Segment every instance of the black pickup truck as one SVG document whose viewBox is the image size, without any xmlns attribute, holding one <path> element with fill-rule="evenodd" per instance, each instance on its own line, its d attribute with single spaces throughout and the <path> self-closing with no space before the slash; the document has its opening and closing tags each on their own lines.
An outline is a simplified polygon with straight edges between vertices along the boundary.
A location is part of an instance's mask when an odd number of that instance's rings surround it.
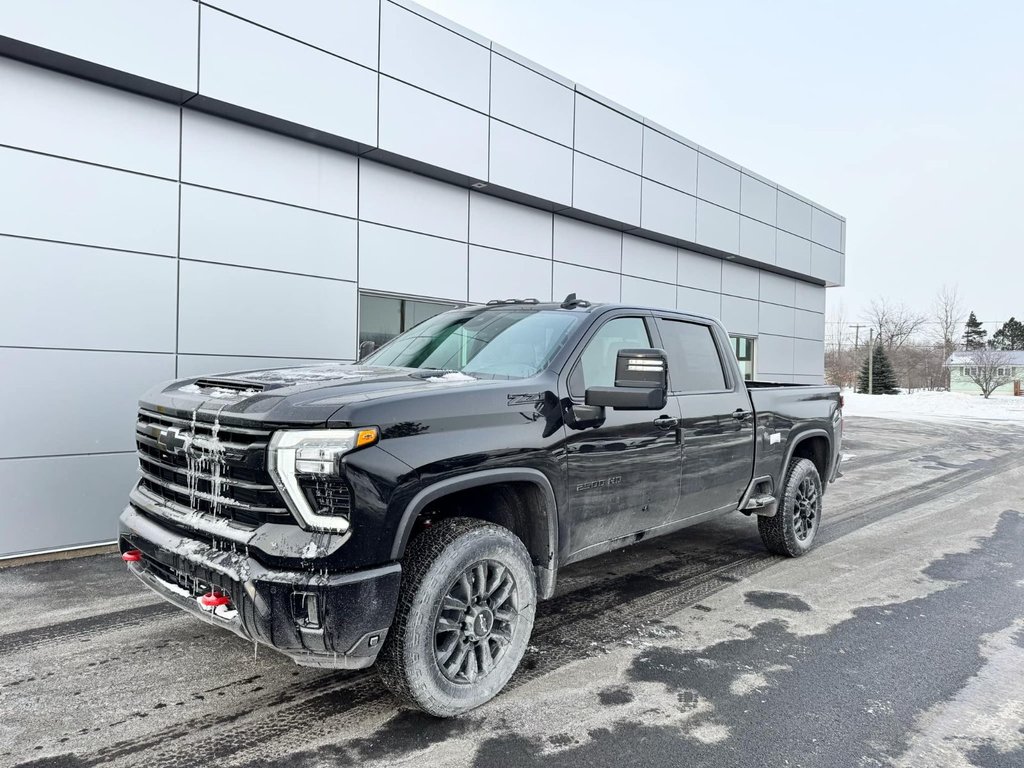
<svg viewBox="0 0 1024 768">
<path fill-rule="evenodd" d="M 571 295 L 562 304 L 511 299 L 439 314 L 399 336 L 359 362 L 246 372 L 177 381 L 151 390 L 140 402 L 136 434 L 141 476 L 120 519 L 120 550 L 131 571 L 164 598 L 251 641 L 271 646 L 303 665 L 353 669 L 376 665 L 385 683 L 404 699 L 437 716 L 456 715 L 491 699 L 513 675 L 529 642 L 537 601 L 552 596 L 559 567 L 733 511 L 757 516 L 761 537 L 770 552 L 796 557 L 809 549 L 821 521 L 823 491 L 837 475 L 842 427 L 841 398 L 836 387 L 743 382 L 724 328 L 714 320 L 675 311 L 586 302 Z"/>
</svg>

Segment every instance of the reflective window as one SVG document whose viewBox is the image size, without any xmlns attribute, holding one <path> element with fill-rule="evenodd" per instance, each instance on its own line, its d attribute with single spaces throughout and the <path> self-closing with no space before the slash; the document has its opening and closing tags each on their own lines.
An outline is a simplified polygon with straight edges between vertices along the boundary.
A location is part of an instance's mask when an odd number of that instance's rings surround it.
<svg viewBox="0 0 1024 768">
<path fill-rule="evenodd" d="M 690 322 L 661 319 L 659 325 L 669 364 L 670 388 L 675 392 L 719 391 L 726 388 L 726 378 L 711 329 L 707 326 Z"/>
<path fill-rule="evenodd" d="M 753 380 L 753 367 L 755 338 L 739 336 L 732 336 L 731 340 L 736 358 L 744 380 Z"/>
<path fill-rule="evenodd" d="M 366 294 L 360 294 L 360 348 L 369 341 L 378 348 L 400 334 L 429 318 L 459 305 Z"/>
</svg>

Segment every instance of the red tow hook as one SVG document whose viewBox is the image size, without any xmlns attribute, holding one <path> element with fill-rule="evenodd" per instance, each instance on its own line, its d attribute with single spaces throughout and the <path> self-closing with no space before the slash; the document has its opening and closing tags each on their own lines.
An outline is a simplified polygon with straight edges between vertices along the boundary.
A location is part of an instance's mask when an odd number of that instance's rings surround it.
<svg viewBox="0 0 1024 768">
<path fill-rule="evenodd" d="M 206 593 L 199 598 L 199 602 L 205 607 L 214 608 L 227 605 L 230 601 L 230 598 L 224 594 L 213 591 Z"/>
<path fill-rule="evenodd" d="M 142 555 L 141 550 L 133 549 L 123 552 L 120 559 L 127 563 L 138 562 L 142 560 Z"/>
</svg>

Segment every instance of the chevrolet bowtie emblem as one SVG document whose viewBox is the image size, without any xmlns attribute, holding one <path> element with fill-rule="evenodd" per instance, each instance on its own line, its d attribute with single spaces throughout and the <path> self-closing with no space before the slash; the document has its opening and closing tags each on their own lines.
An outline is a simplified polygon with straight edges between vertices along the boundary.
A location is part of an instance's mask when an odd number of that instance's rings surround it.
<svg viewBox="0 0 1024 768">
<path fill-rule="evenodd" d="M 161 429 L 157 437 L 157 443 L 164 451 L 175 455 L 183 453 L 187 442 L 181 430 L 173 427 Z"/>
</svg>

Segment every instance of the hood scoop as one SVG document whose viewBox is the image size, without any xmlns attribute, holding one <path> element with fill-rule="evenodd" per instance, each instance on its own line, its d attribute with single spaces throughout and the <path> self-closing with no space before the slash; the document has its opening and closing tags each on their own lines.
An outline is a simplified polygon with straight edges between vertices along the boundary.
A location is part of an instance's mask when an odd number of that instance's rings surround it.
<svg viewBox="0 0 1024 768">
<path fill-rule="evenodd" d="M 239 393 L 249 393 L 258 392 L 263 390 L 263 385 L 258 383 L 215 378 L 200 378 L 192 385 L 200 390 L 224 390 Z"/>
</svg>

